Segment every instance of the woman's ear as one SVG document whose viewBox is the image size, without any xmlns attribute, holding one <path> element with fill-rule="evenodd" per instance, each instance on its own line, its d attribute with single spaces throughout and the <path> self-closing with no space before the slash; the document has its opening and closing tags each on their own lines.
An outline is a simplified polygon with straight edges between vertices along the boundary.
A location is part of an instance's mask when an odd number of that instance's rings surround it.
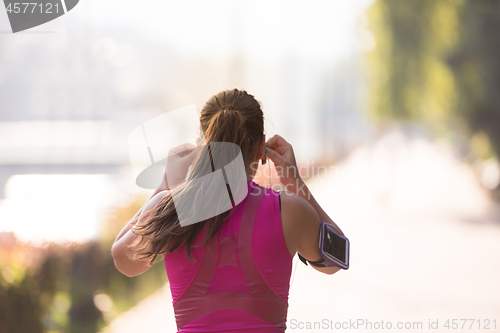
<svg viewBox="0 0 500 333">
<path fill-rule="evenodd" d="M 265 152 L 265 144 L 266 140 L 265 139 L 265 135 L 263 135 L 261 140 L 259 143 L 257 148 L 256 159 L 258 161 L 266 157 Z"/>
</svg>

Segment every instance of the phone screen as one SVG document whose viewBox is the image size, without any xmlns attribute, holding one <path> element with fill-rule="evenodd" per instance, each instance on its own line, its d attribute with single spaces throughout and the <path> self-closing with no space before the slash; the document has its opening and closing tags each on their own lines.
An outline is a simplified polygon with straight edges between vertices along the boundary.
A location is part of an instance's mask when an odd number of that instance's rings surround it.
<svg viewBox="0 0 500 333">
<path fill-rule="evenodd" d="M 333 231 L 325 224 L 325 230 L 323 246 L 323 251 L 331 255 L 339 260 L 345 264 L 347 264 L 346 259 L 346 251 L 347 241 Z"/>
</svg>

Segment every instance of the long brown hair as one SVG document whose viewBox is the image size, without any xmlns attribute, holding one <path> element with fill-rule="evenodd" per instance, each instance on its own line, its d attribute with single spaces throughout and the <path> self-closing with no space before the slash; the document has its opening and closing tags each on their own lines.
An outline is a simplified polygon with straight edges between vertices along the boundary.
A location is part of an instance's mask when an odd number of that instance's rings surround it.
<svg viewBox="0 0 500 333">
<path fill-rule="evenodd" d="M 255 158 L 256 148 L 263 140 L 264 130 L 264 119 L 261 105 L 254 97 L 243 90 L 233 89 L 220 92 L 208 99 L 201 111 L 200 120 L 201 129 L 207 144 L 211 142 L 227 142 L 237 144 L 241 151 L 247 174 L 251 165 Z M 131 246 L 136 254 L 133 258 L 142 259 L 149 259 L 151 266 L 158 255 L 172 252 L 185 243 L 188 257 L 192 261 L 190 250 L 193 242 L 206 223 L 209 223 L 208 231 L 200 245 L 207 242 L 209 238 L 217 232 L 233 210 L 225 212 L 202 222 L 185 226 L 181 226 L 171 194 L 170 192 L 151 210 L 140 215 L 141 221 L 134 226 L 132 230 L 138 237 Z M 193 163 L 193 173 L 196 173 L 196 168 L 204 168 L 199 159 L 197 163 Z M 175 191 L 182 192 L 188 184 L 187 182 L 178 186 Z"/>
</svg>

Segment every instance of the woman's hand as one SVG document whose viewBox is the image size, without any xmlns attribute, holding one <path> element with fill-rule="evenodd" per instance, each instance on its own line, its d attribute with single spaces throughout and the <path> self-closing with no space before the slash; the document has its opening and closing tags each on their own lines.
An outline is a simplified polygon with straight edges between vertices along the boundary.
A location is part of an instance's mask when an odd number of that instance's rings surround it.
<svg viewBox="0 0 500 333">
<path fill-rule="evenodd" d="M 185 181 L 190 165 L 193 163 L 195 156 L 197 146 L 189 143 L 185 143 L 170 149 L 167 157 L 165 171 L 164 175 L 164 179 L 167 189 L 171 189 Z"/>
<path fill-rule="evenodd" d="M 292 146 L 285 139 L 278 135 L 275 135 L 266 142 L 266 147 L 270 150 L 265 154 L 272 160 L 275 165 L 280 182 L 285 186 L 287 191 L 295 192 L 303 185 L 303 181 L 299 173 L 296 162 Z"/>
</svg>

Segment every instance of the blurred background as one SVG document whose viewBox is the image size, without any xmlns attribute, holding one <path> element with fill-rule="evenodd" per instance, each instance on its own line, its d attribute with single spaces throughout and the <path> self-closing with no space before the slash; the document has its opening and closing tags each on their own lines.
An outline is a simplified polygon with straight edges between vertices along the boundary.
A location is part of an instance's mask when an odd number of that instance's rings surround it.
<svg viewBox="0 0 500 333">
<path fill-rule="evenodd" d="M 52 22 L 12 35 L 6 12 L 0 8 L 0 332 L 172 332 L 175 325 L 165 268 L 161 261 L 139 277 L 127 278 L 114 268 L 110 247 L 119 232 L 153 192 L 137 187 L 131 170 L 127 138 L 132 130 L 148 119 L 193 103 L 200 109 L 207 98 L 223 89 L 245 89 L 263 104 L 267 137 L 278 133 L 293 145 L 302 174 L 319 202 L 352 241 L 351 269 L 325 277 L 300 263 L 294 266 L 287 331 L 302 331 L 293 322 L 365 320 L 422 323 L 439 320 L 439 331 L 446 331 L 446 320 L 465 318 L 480 320 L 466 330 L 481 331 L 487 320 L 500 326 L 500 212 L 499 208 L 500 98 L 500 2 L 484 0 L 416 0 L 160 1 L 83 0 L 70 12 Z M 264 186 L 279 185 L 263 175 L 256 181 Z"/>
</svg>

